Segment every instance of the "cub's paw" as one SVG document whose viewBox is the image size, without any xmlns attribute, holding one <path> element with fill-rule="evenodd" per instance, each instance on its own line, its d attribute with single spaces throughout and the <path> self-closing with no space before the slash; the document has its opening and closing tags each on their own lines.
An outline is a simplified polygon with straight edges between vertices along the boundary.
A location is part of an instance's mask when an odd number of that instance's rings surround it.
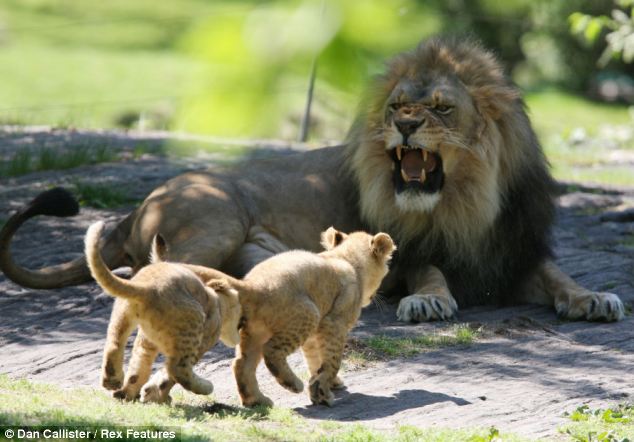
<svg viewBox="0 0 634 442">
<path fill-rule="evenodd" d="M 316 380 L 309 386 L 310 394 L 310 398 L 313 404 L 318 405 L 326 405 L 330 407 L 334 404 L 334 396 L 330 389 L 325 386 L 320 380 Z"/>
<path fill-rule="evenodd" d="M 259 396 L 252 398 L 242 400 L 242 405 L 246 407 L 264 406 L 265 407 L 273 407 L 274 403 L 271 399 L 264 395 L 260 394 Z"/>
<path fill-rule="evenodd" d="M 622 302 L 618 296 L 612 293 L 604 292 L 591 292 L 589 293 L 572 297 L 568 303 L 558 303 L 555 307 L 559 317 L 572 320 L 576 320 L 585 319 L 591 321 L 620 321 L 625 315 L 625 308 Z"/>
<path fill-rule="evenodd" d="M 120 390 L 113 391 L 112 396 L 113 398 L 129 402 L 139 399 L 139 395 L 135 393 L 134 394 L 130 392 L 125 389 L 118 389 Z"/>
<path fill-rule="evenodd" d="M 338 376 L 337 375 L 333 381 L 332 380 L 331 389 L 334 390 L 341 390 L 346 388 L 344 381 Z"/>
<path fill-rule="evenodd" d="M 294 393 L 300 393 L 302 392 L 304 388 L 304 384 L 303 383 L 299 378 L 295 377 L 294 379 L 290 379 L 278 380 L 279 383 L 285 388 L 290 391 Z"/>
<path fill-rule="evenodd" d="M 414 294 L 401 299 L 397 311 L 397 320 L 404 322 L 419 322 L 437 320 L 446 320 L 454 318 L 458 310 L 457 302 L 450 295 L 446 296 L 442 296 L 431 294 Z"/>
<path fill-rule="evenodd" d="M 122 370 L 116 370 L 113 365 L 111 361 L 108 361 L 102 370 L 101 377 L 101 383 L 104 388 L 108 390 L 116 390 L 120 389 L 123 383 L 124 374 Z"/>
<path fill-rule="evenodd" d="M 143 387 L 141 391 L 140 402 L 145 403 L 170 404 L 172 400 L 171 395 L 163 393 L 157 385 L 152 383 L 148 383 Z"/>
</svg>

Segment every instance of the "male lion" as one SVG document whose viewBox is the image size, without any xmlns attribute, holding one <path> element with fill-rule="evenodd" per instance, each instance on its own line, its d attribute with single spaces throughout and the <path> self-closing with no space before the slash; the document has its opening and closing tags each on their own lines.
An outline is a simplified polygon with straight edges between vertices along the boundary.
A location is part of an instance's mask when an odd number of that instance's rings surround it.
<svg viewBox="0 0 634 442">
<path fill-rule="evenodd" d="M 234 347 L 240 341 L 237 329 L 241 313 L 237 292 L 224 284 L 205 285 L 194 272 L 183 265 L 158 261 L 158 245 L 154 242 L 152 263 L 142 269 L 130 280 L 123 279 L 113 274 L 104 263 L 99 251 L 99 240 L 104 226 L 102 222 L 97 222 L 88 229 L 85 239 L 85 254 L 92 275 L 103 289 L 116 298 L 108 328 L 107 342 L 104 350 L 102 384 L 109 389 L 116 389 L 114 397 L 130 400 L 135 399 L 150 376 L 152 365 L 159 352 L 166 356 L 165 377 L 157 389 L 147 388 L 143 390 L 142 401 L 169 402 L 169 390 L 177 381 L 186 389 L 198 394 L 210 394 L 213 390 L 212 383 L 194 373 L 193 366 L 219 339 L 228 346 Z M 128 338 L 138 324 L 140 328 L 139 337 L 135 342 L 125 381 L 121 387 L 124 349 Z"/>
<path fill-rule="evenodd" d="M 227 170 L 211 170 L 178 176 L 152 192 L 140 207 L 121 222 L 108 238 L 102 251 L 110 268 L 130 264 L 135 270 L 146 264 L 152 238 L 159 230 L 172 246 L 172 259 L 221 269 L 240 276 L 260 261 L 285 248 L 318 249 L 317 234 L 332 224 L 345 231 L 362 229 L 388 232 L 401 247 L 385 288 L 402 296 L 397 317 L 405 322 L 452 318 L 460 307 L 485 303 L 532 302 L 550 304 L 563 318 L 612 321 L 623 318 L 624 306 L 615 294 L 591 292 L 575 284 L 552 260 L 550 234 L 554 216 L 553 182 L 518 91 L 505 76 L 492 54 L 470 40 L 432 39 L 392 59 L 385 74 L 376 79 L 349 134 L 346 145 L 245 163 Z M 30 271 L 14 263 L 8 250 L 11 237 L 24 221 L 40 213 L 67 215 L 66 204 L 57 205 L 46 195 L 11 217 L 0 234 L 0 267 L 11 280 L 33 288 L 52 288 L 87 282 L 90 278 L 84 259 Z"/>
</svg>

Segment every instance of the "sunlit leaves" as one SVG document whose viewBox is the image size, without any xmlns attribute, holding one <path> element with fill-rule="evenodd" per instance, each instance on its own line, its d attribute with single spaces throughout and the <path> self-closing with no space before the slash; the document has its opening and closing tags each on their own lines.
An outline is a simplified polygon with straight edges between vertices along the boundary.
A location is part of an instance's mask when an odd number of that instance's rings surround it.
<svg viewBox="0 0 634 442">
<path fill-rule="evenodd" d="M 317 96 L 322 90 L 340 91 L 343 96 L 358 96 L 369 77 L 379 71 L 383 58 L 406 48 L 411 48 L 423 37 L 440 30 L 441 20 L 414 0 L 309 0 L 301 1 L 295 0 L 260 2 L 254 0 L 242 2 L 219 2 L 217 12 L 201 20 L 182 41 L 181 48 L 208 63 L 209 70 L 204 79 L 200 80 L 182 107 L 175 129 L 240 137 L 261 136 L 278 136 L 283 123 L 302 112 L 312 62 L 317 59 Z M 329 102 L 330 107 L 350 109 L 355 105 L 348 101 L 344 103 Z M 329 93 L 330 100 L 338 94 Z"/>
</svg>

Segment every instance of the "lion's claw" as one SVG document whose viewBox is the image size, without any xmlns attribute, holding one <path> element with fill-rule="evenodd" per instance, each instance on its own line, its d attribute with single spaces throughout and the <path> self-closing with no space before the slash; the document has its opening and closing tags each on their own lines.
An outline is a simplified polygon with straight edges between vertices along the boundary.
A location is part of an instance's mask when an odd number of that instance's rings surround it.
<svg viewBox="0 0 634 442">
<path fill-rule="evenodd" d="M 450 296 L 441 296 L 430 294 L 414 294 L 401 299 L 397 312 L 397 317 L 399 321 L 408 322 L 418 322 L 436 320 L 448 320 L 454 318 L 458 310 L 457 302 Z"/>
<path fill-rule="evenodd" d="M 575 297 L 568 303 L 559 303 L 555 306 L 558 317 L 571 320 L 577 320 L 584 319 L 592 321 L 619 321 L 625 316 L 625 308 L 622 302 L 618 296 L 614 294 L 606 292 L 591 292 L 590 294 Z"/>
</svg>

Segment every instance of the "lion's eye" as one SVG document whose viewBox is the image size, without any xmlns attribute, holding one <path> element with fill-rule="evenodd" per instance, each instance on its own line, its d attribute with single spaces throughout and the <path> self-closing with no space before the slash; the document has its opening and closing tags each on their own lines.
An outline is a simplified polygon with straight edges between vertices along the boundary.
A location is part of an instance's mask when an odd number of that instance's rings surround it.
<svg viewBox="0 0 634 442">
<path fill-rule="evenodd" d="M 392 103 L 388 105 L 388 107 L 391 111 L 395 111 L 398 110 L 401 106 L 401 104 L 399 103 Z"/>
<path fill-rule="evenodd" d="M 438 113 L 442 115 L 446 115 L 452 112 L 453 111 L 453 107 L 452 106 L 439 104 L 434 107 L 434 110 Z"/>
</svg>

